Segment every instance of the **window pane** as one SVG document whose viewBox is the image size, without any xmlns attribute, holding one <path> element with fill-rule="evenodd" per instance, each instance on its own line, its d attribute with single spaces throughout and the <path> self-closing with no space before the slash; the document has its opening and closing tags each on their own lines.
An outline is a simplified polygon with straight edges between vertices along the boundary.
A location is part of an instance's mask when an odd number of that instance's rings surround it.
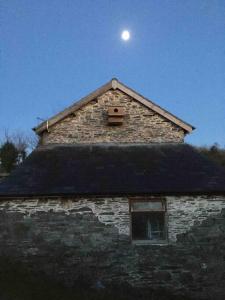
<svg viewBox="0 0 225 300">
<path fill-rule="evenodd" d="M 165 239 L 164 228 L 164 212 L 132 212 L 132 238 L 135 240 L 160 240 Z"/>
<path fill-rule="evenodd" d="M 140 202 L 136 201 L 138 202 L 132 202 L 132 211 L 155 211 L 164 210 L 164 209 L 163 205 L 161 201 L 144 201 Z"/>
<path fill-rule="evenodd" d="M 148 217 L 148 238 L 151 240 L 163 239 L 164 237 L 164 214 L 162 213 L 150 213 Z"/>
<path fill-rule="evenodd" d="M 148 229 L 147 225 L 148 219 L 146 214 L 142 213 L 132 213 L 132 235 L 133 239 L 139 240 L 143 240 L 148 239 L 148 234 L 147 229 Z"/>
</svg>

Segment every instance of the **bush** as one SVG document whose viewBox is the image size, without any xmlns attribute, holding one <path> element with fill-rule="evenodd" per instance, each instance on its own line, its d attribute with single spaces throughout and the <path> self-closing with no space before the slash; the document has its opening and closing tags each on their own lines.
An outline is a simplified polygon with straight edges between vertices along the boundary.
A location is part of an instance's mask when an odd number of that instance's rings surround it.
<svg viewBox="0 0 225 300">
<path fill-rule="evenodd" d="M 209 147 L 200 147 L 196 149 L 200 150 L 198 151 L 208 157 L 211 161 L 212 160 L 218 164 L 224 167 L 225 167 L 225 149 L 220 148 L 218 144 L 214 144 L 213 146 Z"/>
<path fill-rule="evenodd" d="M 2 146 L 0 149 L 0 151 L 1 165 L 4 171 L 8 173 L 9 172 L 14 168 L 18 160 L 18 151 L 14 144 L 12 142 L 6 141 Z"/>
</svg>

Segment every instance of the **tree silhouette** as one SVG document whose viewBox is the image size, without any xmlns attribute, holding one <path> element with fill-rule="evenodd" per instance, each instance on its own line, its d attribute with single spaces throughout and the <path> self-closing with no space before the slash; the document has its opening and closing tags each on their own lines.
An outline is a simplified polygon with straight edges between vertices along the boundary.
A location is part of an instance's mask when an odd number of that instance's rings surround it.
<svg viewBox="0 0 225 300">
<path fill-rule="evenodd" d="M 18 154 L 19 154 L 17 149 L 13 143 L 9 141 L 7 141 L 1 146 L 0 151 L 1 166 L 4 171 L 8 173 L 9 172 L 16 166 L 18 159 Z"/>
<path fill-rule="evenodd" d="M 216 142 L 215 144 L 210 147 L 199 147 L 198 150 L 203 154 L 207 156 L 207 157 L 215 162 L 220 165 L 224 167 L 225 167 L 225 149 L 220 147 Z"/>
</svg>

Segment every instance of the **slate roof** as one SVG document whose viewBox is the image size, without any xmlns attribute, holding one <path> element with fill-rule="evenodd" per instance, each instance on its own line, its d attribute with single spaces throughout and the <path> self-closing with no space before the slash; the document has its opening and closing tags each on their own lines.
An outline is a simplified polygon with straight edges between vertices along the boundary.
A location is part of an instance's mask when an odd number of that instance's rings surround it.
<svg viewBox="0 0 225 300">
<path fill-rule="evenodd" d="M 177 194 L 225 194 L 225 171 L 221 168 L 200 154 L 191 146 L 184 144 L 159 144 L 137 145 L 111 145 L 60 145 L 44 146 L 37 149 L 7 178 L 0 183 L 0 197 L 27 196 L 92 195 L 129 195 L 162 194 L 168 195 Z"/>
</svg>

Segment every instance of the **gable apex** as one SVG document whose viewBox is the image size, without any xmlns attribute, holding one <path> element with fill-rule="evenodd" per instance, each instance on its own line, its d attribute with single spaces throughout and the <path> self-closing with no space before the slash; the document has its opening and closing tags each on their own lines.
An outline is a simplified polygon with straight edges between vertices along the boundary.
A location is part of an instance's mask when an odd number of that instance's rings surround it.
<svg viewBox="0 0 225 300">
<path fill-rule="evenodd" d="M 115 90 L 117 89 L 128 95 L 138 102 L 162 116 L 183 129 L 188 133 L 192 132 L 196 128 L 191 125 L 185 122 L 169 112 L 143 96 L 122 83 L 116 78 L 112 78 L 110 81 L 85 97 L 74 103 L 70 106 L 65 109 L 54 116 L 48 119 L 33 129 L 36 133 L 40 135 L 43 131 L 47 130 L 52 126 L 65 118 L 93 100 L 111 89 Z"/>
</svg>

